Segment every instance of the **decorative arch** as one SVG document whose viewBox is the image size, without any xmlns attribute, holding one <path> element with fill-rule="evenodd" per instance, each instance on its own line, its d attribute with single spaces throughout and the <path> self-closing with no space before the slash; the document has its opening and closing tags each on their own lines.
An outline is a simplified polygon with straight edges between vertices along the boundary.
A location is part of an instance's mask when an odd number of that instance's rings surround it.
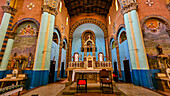
<svg viewBox="0 0 170 96">
<path fill-rule="evenodd" d="M 142 33 L 144 29 L 143 28 L 145 27 L 143 27 L 146 20 L 151 19 L 157 19 L 164 23 L 167 27 L 167 29 L 166 29 L 170 37 L 170 21 L 167 19 L 161 16 L 157 15 L 150 15 L 145 17 L 144 17 L 140 22 L 142 30 Z"/>
<path fill-rule="evenodd" d="M 73 61 L 76 61 L 74 62 L 79 61 L 79 53 L 77 52 L 75 52 L 73 57 Z M 77 53 L 78 57 L 76 57 L 76 55 Z"/>
<path fill-rule="evenodd" d="M 61 41 L 61 31 L 59 27 L 60 26 L 55 25 L 54 28 L 55 29 L 57 30 L 59 35 Z"/>
<path fill-rule="evenodd" d="M 98 55 L 98 61 L 104 61 L 104 56 L 103 52 L 99 52 Z M 102 60 L 99 59 L 101 59 L 100 55 L 101 56 L 100 54 L 102 54 Z"/>
<path fill-rule="evenodd" d="M 40 24 L 36 19 L 32 18 L 24 18 L 15 23 L 11 29 L 12 32 L 14 32 L 18 26 L 24 22 L 29 21 L 33 22 L 37 25 L 38 31 L 39 29 Z"/>
<path fill-rule="evenodd" d="M 96 19 L 90 18 L 84 18 L 86 19 L 82 19 L 78 21 L 73 25 L 72 26 L 70 32 L 70 37 L 72 37 L 75 30 L 79 25 L 86 23 L 92 23 L 97 25 L 103 30 L 105 37 L 106 35 L 107 37 L 108 33 L 106 26 L 100 21 Z"/>
<path fill-rule="evenodd" d="M 120 36 L 118 38 L 119 43 L 118 41 L 119 45 L 120 44 L 126 40 L 127 40 L 126 31 L 122 31 L 121 33 L 120 31 Z"/>
<path fill-rule="evenodd" d="M 118 41 L 118 36 L 120 32 L 121 29 L 124 28 L 125 28 L 125 24 L 120 24 L 116 33 L 116 38 Z"/>
<path fill-rule="evenodd" d="M 81 37 L 82 41 L 82 47 L 84 47 L 84 43 L 86 42 L 86 37 L 85 36 L 87 33 L 92 34 L 91 40 L 95 43 L 95 33 L 94 32 L 90 30 L 87 30 L 83 32 Z"/>
<path fill-rule="evenodd" d="M 110 38 L 110 42 L 109 42 L 111 45 L 112 41 L 112 40 L 116 40 L 115 36 L 113 34 Z"/>
<path fill-rule="evenodd" d="M 64 37 L 62 40 L 62 44 L 64 49 L 67 50 L 67 40 L 65 36 Z"/>
<path fill-rule="evenodd" d="M 157 19 L 165 23 L 167 27 L 170 27 L 170 21 L 167 19 L 161 16 L 157 15 L 151 15 L 144 17 L 140 22 L 141 25 L 143 25 L 146 20 L 149 19 Z"/>
</svg>

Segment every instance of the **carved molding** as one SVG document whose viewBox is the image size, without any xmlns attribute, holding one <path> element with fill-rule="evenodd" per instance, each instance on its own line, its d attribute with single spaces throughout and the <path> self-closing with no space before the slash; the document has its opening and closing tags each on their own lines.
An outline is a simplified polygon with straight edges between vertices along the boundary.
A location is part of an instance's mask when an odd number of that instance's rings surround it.
<svg viewBox="0 0 170 96">
<path fill-rule="evenodd" d="M 18 11 L 16 9 L 9 6 L 2 6 L 2 9 L 5 10 L 3 11 L 12 15 L 16 15 L 14 14 Z"/>
<path fill-rule="evenodd" d="M 170 4 L 169 2 L 166 6 L 168 9 L 169 12 L 170 10 Z"/>
<path fill-rule="evenodd" d="M 47 12 L 53 15 L 57 15 L 58 14 L 56 9 L 48 5 L 42 5 L 41 7 L 43 11 L 43 12 Z"/>
<path fill-rule="evenodd" d="M 138 6 L 138 3 L 130 3 L 130 4 L 123 7 L 121 11 L 122 14 L 124 14 L 133 10 L 136 10 Z"/>
<path fill-rule="evenodd" d="M 13 32 L 9 32 L 9 39 L 14 39 L 15 37 L 15 33 Z"/>
</svg>

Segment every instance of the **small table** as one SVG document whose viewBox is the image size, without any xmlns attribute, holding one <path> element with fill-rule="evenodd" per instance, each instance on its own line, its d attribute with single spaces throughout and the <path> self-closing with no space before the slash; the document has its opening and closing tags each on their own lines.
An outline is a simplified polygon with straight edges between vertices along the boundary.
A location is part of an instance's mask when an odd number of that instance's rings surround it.
<svg viewBox="0 0 170 96">
<path fill-rule="evenodd" d="M 1 87 L 2 88 L 4 84 L 4 82 L 16 82 L 16 85 L 18 85 L 18 81 L 22 81 L 21 82 L 25 79 L 23 78 L 18 78 L 14 79 L 8 78 L 3 78 L 5 79 L 0 79 L 0 82 L 2 82 Z"/>
</svg>

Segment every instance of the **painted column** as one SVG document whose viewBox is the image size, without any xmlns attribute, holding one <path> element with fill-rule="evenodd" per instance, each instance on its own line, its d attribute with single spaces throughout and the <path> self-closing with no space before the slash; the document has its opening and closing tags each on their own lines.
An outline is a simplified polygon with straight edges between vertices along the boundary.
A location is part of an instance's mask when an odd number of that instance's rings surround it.
<svg viewBox="0 0 170 96">
<path fill-rule="evenodd" d="M 56 13 L 57 15 L 55 8 L 53 8 L 48 5 L 44 5 L 42 6 L 43 12 L 41 20 L 40 30 L 38 38 L 36 51 L 34 63 L 32 81 L 31 86 L 32 88 L 35 87 L 43 85 L 46 85 L 48 82 L 48 78 L 50 62 L 51 51 L 52 41 L 54 27 L 55 17 Z"/>
<path fill-rule="evenodd" d="M 128 4 L 126 8 L 126 5 L 122 10 L 123 15 L 124 13 L 124 18 L 126 30 L 127 39 L 128 43 L 129 51 L 130 59 L 132 68 L 133 82 L 135 85 L 140 85 L 141 83 L 140 75 L 139 71 L 136 70 L 139 69 L 140 69 L 137 51 L 136 44 L 134 36 L 134 32 L 132 24 L 131 16 L 130 12 L 131 10 L 129 9 L 133 8 L 135 11 L 136 9 L 137 4 L 135 7 L 136 2 L 133 7 L 129 5 Z"/>
<path fill-rule="evenodd" d="M 43 12 L 42 16 L 41 21 L 40 29 L 37 42 L 36 52 L 34 61 L 34 65 L 33 70 L 41 70 L 42 59 L 43 53 L 44 49 L 43 51 L 44 47 L 45 36 L 46 34 L 47 24 L 49 20 L 48 21 L 48 16 L 49 16 L 48 12 Z"/>
<path fill-rule="evenodd" d="M 43 74 L 43 85 L 49 84 L 48 83 L 48 77 L 49 73 L 50 63 L 51 59 L 50 61 L 51 52 L 52 40 L 54 28 L 55 16 L 50 14 L 49 15 L 49 21 L 51 22 L 47 23 L 50 25 L 47 25 L 47 29 L 46 34 L 44 48 L 43 55 L 42 59 L 43 57 L 42 61 L 42 65 L 41 69 L 44 71 Z"/>
<path fill-rule="evenodd" d="M 141 29 L 139 22 L 138 16 L 136 10 L 138 4 L 136 3 L 130 3 L 130 4 L 123 7 L 122 12 L 124 14 L 124 18 L 126 30 L 128 43 L 130 57 L 131 63 L 132 68 L 133 82 L 135 85 L 139 85 L 150 88 L 154 88 L 153 87 L 149 71 L 148 69 L 149 69 L 147 61 L 145 49 L 143 41 L 142 33 L 140 27 Z"/>
<path fill-rule="evenodd" d="M 4 11 L 5 12 L 2 19 L 0 27 L 0 38 L 1 36 L 0 41 L 0 52 L 3 44 L 3 43 L 6 33 L 9 23 L 11 15 L 12 14 L 13 16 L 16 12 L 16 9 L 12 8 L 9 6 L 2 6 L 2 8 Z"/>
<path fill-rule="evenodd" d="M 9 59 L 11 52 L 13 44 L 14 38 L 14 34 L 13 33 L 9 33 L 9 37 L 6 48 L 3 58 L 1 64 L 0 69 L 1 71 L 6 70 L 9 60 Z"/>
<path fill-rule="evenodd" d="M 151 88 L 152 90 L 153 88 L 153 86 L 150 74 L 149 65 L 148 67 L 148 62 L 147 58 L 144 44 L 143 37 L 140 24 L 137 12 L 135 11 L 137 10 L 132 10 L 131 13 L 131 18 L 133 18 L 132 20 L 132 24 L 134 31 L 134 35 L 136 42 L 138 57 L 139 58 L 140 70 L 141 80 L 142 80 L 141 82 L 142 86 Z"/>
<path fill-rule="evenodd" d="M 131 18 L 133 18 L 132 21 L 132 23 L 134 31 L 135 35 L 134 33 L 135 37 L 136 43 L 138 55 L 140 67 L 140 69 L 147 69 L 148 71 L 149 68 L 147 59 L 144 45 L 142 33 L 138 18 L 138 16 L 136 10 L 132 10 L 131 13 Z"/>
<path fill-rule="evenodd" d="M 64 41 L 60 42 L 59 53 L 58 63 L 58 67 L 57 78 L 60 79 L 60 73 L 61 61 L 62 50 L 63 44 L 62 45 L 63 42 Z"/>
</svg>

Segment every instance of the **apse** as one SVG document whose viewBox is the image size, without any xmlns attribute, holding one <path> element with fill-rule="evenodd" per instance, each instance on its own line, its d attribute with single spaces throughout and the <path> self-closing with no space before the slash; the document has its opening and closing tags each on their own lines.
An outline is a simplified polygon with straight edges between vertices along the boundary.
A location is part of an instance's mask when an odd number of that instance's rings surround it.
<svg viewBox="0 0 170 96">
<path fill-rule="evenodd" d="M 98 53 L 101 52 L 105 55 L 103 56 L 106 56 L 105 45 L 104 33 L 100 27 L 92 23 L 86 23 L 84 24 L 83 24 L 77 27 L 73 34 L 72 49 L 72 56 L 74 56 L 74 53 L 77 52 L 78 52 L 81 57 L 78 59 L 81 61 L 85 61 L 83 60 L 84 56 L 84 52 L 81 50 L 82 44 L 82 33 L 88 30 L 93 32 L 95 36 L 95 40 L 94 43 L 95 41 L 96 52 L 95 50 L 96 60 L 98 60 Z M 92 52 L 87 51 L 87 55 L 90 55 L 88 54 L 92 55 Z M 106 58 L 104 58 L 104 61 L 106 61 Z M 73 57 L 72 60 L 73 62 Z"/>
</svg>

